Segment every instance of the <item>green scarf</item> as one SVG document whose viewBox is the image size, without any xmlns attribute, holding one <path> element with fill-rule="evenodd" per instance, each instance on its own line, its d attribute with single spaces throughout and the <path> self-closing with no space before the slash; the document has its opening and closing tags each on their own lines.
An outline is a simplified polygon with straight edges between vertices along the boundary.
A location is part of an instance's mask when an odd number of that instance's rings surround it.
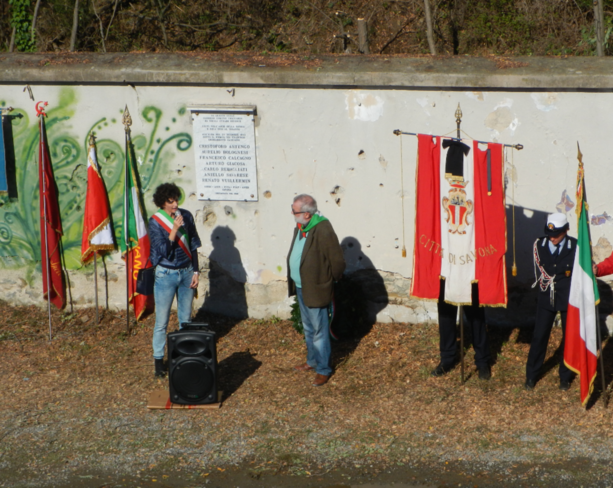
<svg viewBox="0 0 613 488">
<path fill-rule="evenodd" d="M 307 225 L 303 228 L 301 223 L 297 224 L 299 229 L 302 233 L 302 237 L 306 237 L 306 234 L 313 228 L 320 223 L 328 220 L 327 218 L 320 214 L 314 214 L 311 218 Z"/>
</svg>

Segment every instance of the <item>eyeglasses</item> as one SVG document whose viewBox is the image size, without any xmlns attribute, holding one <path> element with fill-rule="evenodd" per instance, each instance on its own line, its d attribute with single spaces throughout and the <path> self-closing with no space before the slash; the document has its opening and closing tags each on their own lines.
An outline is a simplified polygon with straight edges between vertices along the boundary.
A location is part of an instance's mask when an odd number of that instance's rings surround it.
<svg viewBox="0 0 613 488">
<path fill-rule="evenodd" d="M 297 215 L 306 213 L 308 213 L 303 211 L 299 212 L 295 212 L 293 208 L 292 207 L 291 211 L 293 215 Z"/>
<path fill-rule="evenodd" d="M 167 202 L 168 204 L 172 204 L 179 201 L 178 200 L 178 199 L 173 198 L 169 198 L 168 200 L 167 198 Z"/>
</svg>

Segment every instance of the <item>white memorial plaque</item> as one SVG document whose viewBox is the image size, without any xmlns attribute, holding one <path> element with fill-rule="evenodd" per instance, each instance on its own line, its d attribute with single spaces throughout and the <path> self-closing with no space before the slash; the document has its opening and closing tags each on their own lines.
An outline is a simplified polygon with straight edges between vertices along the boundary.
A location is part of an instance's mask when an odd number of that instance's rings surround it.
<svg viewBox="0 0 613 488">
<path fill-rule="evenodd" d="M 255 146 L 254 107 L 210 107 L 199 108 L 191 108 L 193 125 L 197 196 L 199 200 L 244 201 L 257 201 L 257 171 Z"/>
</svg>

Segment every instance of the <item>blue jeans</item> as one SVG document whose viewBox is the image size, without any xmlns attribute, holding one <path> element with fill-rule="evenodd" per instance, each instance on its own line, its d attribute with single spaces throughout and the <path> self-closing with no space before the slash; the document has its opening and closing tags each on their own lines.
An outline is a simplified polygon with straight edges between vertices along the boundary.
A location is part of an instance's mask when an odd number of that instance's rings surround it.
<svg viewBox="0 0 613 488">
<path fill-rule="evenodd" d="M 304 328 L 305 338 L 307 349 L 307 364 L 315 369 L 316 373 L 327 376 L 331 374 L 332 370 L 330 365 L 331 349 L 329 327 L 328 308 L 315 308 L 307 307 L 304 303 L 302 293 L 302 289 L 297 287 L 297 296 Z"/>
<path fill-rule="evenodd" d="M 194 297 L 195 289 L 190 288 L 193 276 L 193 268 L 190 266 L 186 268 L 178 269 L 169 269 L 157 265 L 155 273 L 155 285 L 154 290 L 156 321 L 153 333 L 153 355 L 155 359 L 163 359 L 165 350 L 166 338 L 166 332 L 171 308 L 175 295 L 177 296 L 177 303 L 179 326 L 183 323 L 191 321 L 192 303 Z"/>
</svg>

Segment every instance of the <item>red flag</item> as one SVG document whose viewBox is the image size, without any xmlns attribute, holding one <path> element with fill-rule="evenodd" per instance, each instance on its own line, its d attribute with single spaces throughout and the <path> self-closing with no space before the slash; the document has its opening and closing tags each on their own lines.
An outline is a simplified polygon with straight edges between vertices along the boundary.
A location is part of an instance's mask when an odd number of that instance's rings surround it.
<svg viewBox="0 0 613 488">
<path fill-rule="evenodd" d="M 44 114 L 41 114 L 40 119 L 39 167 L 40 220 L 42 275 L 44 298 L 51 301 L 57 308 L 62 309 L 65 304 L 65 285 L 61 259 L 60 241 L 63 233 L 57 196 L 57 190 L 47 142 L 44 120 Z"/>
<path fill-rule="evenodd" d="M 442 138 L 425 135 L 418 135 L 418 163 L 417 167 L 415 237 L 411 295 L 418 298 L 435 300 L 439 298 L 439 278 L 445 278 L 445 300 L 458 305 L 471 304 L 471 283 L 479 283 L 479 301 L 481 305 L 506 306 L 507 300 L 505 267 L 506 237 L 506 215 L 504 202 L 502 145 L 489 143 L 487 151 L 482 151 L 475 141 L 471 147 L 455 140 L 442 142 Z"/>
<path fill-rule="evenodd" d="M 82 245 L 82 262 L 86 263 L 93 258 L 94 252 L 110 250 L 114 249 L 114 243 L 113 234 L 110 221 L 110 208 L 107 194 L 99 169 L 93 135 L 90 140 L 88 159 L 87 178 L 87 189 L 83 224 Z"/>
<path fill-rule="evenodd" d="M 441 244 L 440 203 L 440 138 L 419 134 L 418 139 L 418 155 L 416 187 L 416 198 L 415 237 L 413 257 L 413 274 L 410 294 L 415 297 L 433 300 L 438 299 L 440 288 L 441 260 L 443 253 Z"/>
<path fill-rule="evenodd" d="M 479 149 L 478 143 L 474 142 L 475 216 L 475 246 L 477 255 L 475 270 L 475 278 L 479 285 L 479 296 L 480 304 L 496 306 L 506 306 L 507 298 L 506 263 L 505 259 L 507 238 L 506 233 L 506 216 L 503 169 L 503 146 L 499 144 L 489 143 L 486 152 Z"/>
</svg>

